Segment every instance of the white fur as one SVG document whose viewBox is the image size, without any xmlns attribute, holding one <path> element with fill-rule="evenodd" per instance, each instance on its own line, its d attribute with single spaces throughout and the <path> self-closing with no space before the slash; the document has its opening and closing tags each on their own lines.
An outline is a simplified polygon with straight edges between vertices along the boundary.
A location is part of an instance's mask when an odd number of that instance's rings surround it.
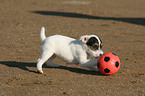
<svg viewBox="0 0 145 96">
<path fill-rule="evenodd" d="M 38 59 L 37 64 L 37 68 L 38 72 L 43 73 L 42 69 L 42 65 L 46 62 L 49 66 L 57 67 L 60 66 L 56 64 L 51 61 L 57 56 L 63 60 L 64 60 L 70 63 L 76 64 L 80 64 L 81 68 L 82 67 L 88 68 L 93 70 L 98 71 L 97 66 L 96 68 L 97 60 L 98 59 L 92 60 L 90 60 L 90 56 L 95 57 L 101 56 L 99 55 L 104 53 L 103 52 L 99 47 L 99 50 L 93 51 L 85 44 L 90 37 L 95 36 L 98 40 L 100 42 L 99 38 L 95 35 L 89 35 L 81 36 L 79 40 L 78 40 L 68 37 L 60 35 L 56 35 L 52 36 L 46 38 L 45 33 L 45 29 L 43 26 L 41 29 L 40 35 L 42 42 L 41 48 L 42 52 L 42 54 L 40 58 Z"/>
</svg>

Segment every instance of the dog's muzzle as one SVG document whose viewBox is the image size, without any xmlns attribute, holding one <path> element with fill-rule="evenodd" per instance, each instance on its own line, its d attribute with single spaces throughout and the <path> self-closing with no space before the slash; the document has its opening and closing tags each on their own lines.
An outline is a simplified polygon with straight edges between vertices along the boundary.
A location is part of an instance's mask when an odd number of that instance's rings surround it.
<svg viewBox="0 0 145 96">
<path fill-rule="evenodd" d="M 95 57 L 96 59 L 103 55 L 104 54 L 100 54 L 100 56 Z"/>
</svg>

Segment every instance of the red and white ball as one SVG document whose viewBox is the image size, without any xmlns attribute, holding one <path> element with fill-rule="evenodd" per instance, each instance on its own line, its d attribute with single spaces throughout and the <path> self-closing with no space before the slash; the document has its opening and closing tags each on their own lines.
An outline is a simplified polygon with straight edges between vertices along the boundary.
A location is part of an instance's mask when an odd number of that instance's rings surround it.
<svg viewBox="0 0 145 96">
<path fill-rule="evenodd" d="M 99 58 L 97 64 L 98 69 L 102 74 L 107 75 L 111 75 L 117 72 L 120 68 L 120 59 L 119 58 L 116 54 L 109 52 L 107 53 L 106 53 L 100 57 Z"/>
</svg>

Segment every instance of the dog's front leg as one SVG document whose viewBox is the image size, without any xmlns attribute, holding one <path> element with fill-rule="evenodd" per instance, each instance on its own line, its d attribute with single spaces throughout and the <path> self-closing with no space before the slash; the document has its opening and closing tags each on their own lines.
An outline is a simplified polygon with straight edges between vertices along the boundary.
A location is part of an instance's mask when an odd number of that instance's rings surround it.
<svg viewBox="0 0 145 96">
<path fill-rule="evenodd" d="M 82 67 L 90 69 L 96 71 L 98 71 L 97 64 L 97 59 L 95 60 L 89 60 L 85 59 L 81 61 L 80 62 L 80 67 Z"/>
</svg>

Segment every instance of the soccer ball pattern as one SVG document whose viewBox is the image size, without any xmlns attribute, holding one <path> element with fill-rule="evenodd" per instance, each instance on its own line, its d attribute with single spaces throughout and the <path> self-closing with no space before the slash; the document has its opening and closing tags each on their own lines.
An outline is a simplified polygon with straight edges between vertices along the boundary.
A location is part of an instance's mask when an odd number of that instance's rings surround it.
<svg viewBox="0 0 145 96">
<path fill-rule="evenodd" d="M 116 54 L 109 52 L 110 53 L 106 53 L 100 57 L 99 57 L 97 65 L 98 69 L 102 74 L 107 75 L 111 75 L 117 72 L 120 68 L 120 60 L 118 56 Z"/>
</svg>

